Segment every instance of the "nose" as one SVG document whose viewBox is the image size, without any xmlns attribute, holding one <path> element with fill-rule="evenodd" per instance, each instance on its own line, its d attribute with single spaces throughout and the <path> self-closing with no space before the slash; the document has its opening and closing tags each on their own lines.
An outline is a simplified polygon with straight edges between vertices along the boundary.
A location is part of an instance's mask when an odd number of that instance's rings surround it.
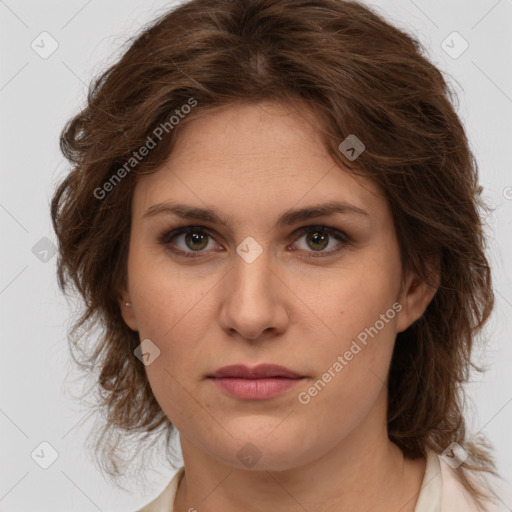
<svg viewBox="0 0 512 512">
<path fill-rule="evenodd" d="M 286 305 L 286 300 L 290 300 L 290 293 L 278 271 L 271 268 L 272 264 L 270 251 L 266 249 L 253 261 L 247 260 L 237 254 L 234 259 L 233 267 L 224 281 L 225 285 L 222 290 L 222 300 L 220 312 L 220 325 L 231 336 L 237 336 L 241 339 L 256 340 L 275 336 L 282 333 L 286 330 L 289 320 L 288 309 Z"/>
</svg>

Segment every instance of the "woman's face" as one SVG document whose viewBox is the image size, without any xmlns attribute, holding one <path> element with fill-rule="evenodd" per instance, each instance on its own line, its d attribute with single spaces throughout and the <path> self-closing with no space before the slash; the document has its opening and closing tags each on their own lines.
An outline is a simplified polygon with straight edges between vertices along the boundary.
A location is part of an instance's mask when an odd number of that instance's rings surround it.
<svg viewBox="0 0 512 512">
<path fill-rule="evenodd" d="M 120 302 L 126 323 L 143 339 L 147 374 L 157 402 L 180 433 L 182 448 L 236 467 L 255 467 L 259 469 L 288 469 L 317 459 L 344 443 L 354 447 L 384 439 L 388 369 L 397 332 L 403 331 L 422 314 L 431 297 L 407 277 L 404 295 L 399 296 L 401 270 L 397 240 L 388 204 L 372 183 L 353 176 L 332 161 L 315 130 L 284 104 L 267 103 L 256 105 L 237 105 L 201 117 L 184 126 L 170 158 L 158 172 L 141 177 L 134 191 L 128 265 L 128 285 Z M 276 377 L 264 385 L 253 380 L 216 379 L 209 377 L 222 367 L 236 365 L 278 364 L 302 377 L 294 380 Z M 346 211 L 312 216 L 293 212 L 333 203 L 346 203 Z M 189 234 L 168 234 L 184 226 L 198 226 Z M 183 216 L 188 208 L 203 212 L 200 217 Z"/>
</svg>

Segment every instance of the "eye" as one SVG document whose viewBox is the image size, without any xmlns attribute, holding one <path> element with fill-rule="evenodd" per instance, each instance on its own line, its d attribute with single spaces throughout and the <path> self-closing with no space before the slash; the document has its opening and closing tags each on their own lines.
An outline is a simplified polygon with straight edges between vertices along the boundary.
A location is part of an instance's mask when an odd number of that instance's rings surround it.
<svg viewBox="0 0 512 512">
<path fill-rule="evenodd" d="M 163 246 L 168 246 L 171 251 L 181 256 L 188 257 L 200 257 L 201 253 L 208 252 L 209 247 L 211 251 L 215 246 L 212 236 L 207 229 L 200 226 L 186 226 L 165 233 L 160 237 L 159 241 Z M 306 248 L 299 248 L 299 250 L 312 253 L 319 253 L 307 255 L 310 257 L 328 256 L 339 251 L 344 247 L 350 243 L 352 239 L 345 233 L 336 229 L 325 226 L 308 226 L 300 229 L 294 233 L 294 237 L 300 236 L 300 238 L 305 237 Z M 339 242 L 334 249 L 327 250 L 323 250 L 330 245 L 333 239 Z M 176 242 L 182 237 L 182 245 Z M 309 247 L 312 251 L 308 250 Z"/>
<path fill-rule="evenodd" d="M 296 234 L 297 235 L 305 236 L 306 252 L 319 253 L 317 254 L 311 254 L 307 257 L 319 257 L 328 256 L 338 252 L 351 242 L 351 238 L 343 232 L 333 228 L 317 225 L 319 226 L 308 226 L 300 229 Z M 336 240 L 339 242 L 335 248 L 326 251 L 325 248 L 329 246 L 332 239 Z M 312 248 L 314 251 L 308 251 L 307 247 Z"/>
<path fill-rule="evenodd" d="M 164 233 L 160 238 L 160 243 L 166 246 L 177 246 L 179 250 L 176 250 L 171 247 L 170 248 L 173 252 L 186 257 L 196 257 L 195 253 L 205 252 L 204 249 L 208 247 L 209 237 L 211 240 L 211 235 L 203 228 L 199 226 L 188 226 L 176 229 L 172 231 Z M 179 239 L 182 235 L 185 246 L 180 246 L 174 242 L 175 239 Z"/>
</svg>

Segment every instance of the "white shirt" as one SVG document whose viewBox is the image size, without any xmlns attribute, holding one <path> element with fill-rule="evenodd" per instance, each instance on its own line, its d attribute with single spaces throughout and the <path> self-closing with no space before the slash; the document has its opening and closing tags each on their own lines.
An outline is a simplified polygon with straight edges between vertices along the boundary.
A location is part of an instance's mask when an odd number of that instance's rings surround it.
<svg viewBox="0 0 512 512">
<path fill-rule="evenodd" d="M 479 512 L 475 502 L 456 477 L 455 471 L 443 458 L 430 449 L 427 453 L 425 473 L 414 512 Z M 174 512 L 174 501 L 179 482 L 184 474 L 184 467 L 182 466 L 159 496 L 137 512 Z"/>
</svg>

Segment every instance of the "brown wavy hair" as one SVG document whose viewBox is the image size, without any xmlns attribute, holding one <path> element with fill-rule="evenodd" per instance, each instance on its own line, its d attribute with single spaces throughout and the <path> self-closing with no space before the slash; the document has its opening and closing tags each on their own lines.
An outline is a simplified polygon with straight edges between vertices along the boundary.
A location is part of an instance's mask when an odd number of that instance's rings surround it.
<svg viewBox="0 0 512 512">
<path fill-rule="evenodd" d="M 480 195 L 477 164 L 456 111 L 456 95 L 443 75 L 428 59 L 420 42 L 412 35 L 391 25 L 371 8 L 350 0 L 191 0 L 162 14 L 128 43 L 124 55 L 91 83 L 85 108 L 65 124 L 59 146 L 73 168 L 57 188 L 51 201 L 51 215 L 59 246 L 58 281 L 63 293 L 72 288 L 82 296 L 85 305 L 68 333 L 74 360 L 87 375 L 96 374 L 93 383 L 104 422 L 95 437 L 95 449 L 107 474 L 117 479 L 128 467 L 122 443 L 132 436 L 137 447 L 166 434 L 167 447 L 175 429 L 153 396 L 144 367 L 134 355 L 140 337 L 125 324 L 120 313 L 118 292 L 126 283 L 131 201 L 138 175 L 156 171 L 171 153 L 176 134 L 187 122 L 213 109 L 225 108 L 237 102 L 256 103 L 269 100 L 292 103 L 307 118 L 315 120 L 329 154 L 352 173 L 372 179 L 384 191 L 394 217 L 404 274 L 411 269 L 430 282 L 433 261 L 441 275 L 438 290 L 422 317 L 397 336 L 389 374 L 388 435 L 409 459 L 426 455 L 428 447 L 441 454 L 454 440 L 464 447 L 470 456 L 456 471 L 467 490 L 481 503 L 490 496 L 469 477 L 484 472 L 498 476 L 489 444 L 483 437 L 467 437 L 463 412 L 466 398 L 461 384 L 469 379 L 471 369 L 485 371 L 470 360 L 480 330 L 490 315 L 494 300 L 480 208 L 488 210 Z M 167 126 L 156 146 L 129 171 L 118 173 L 160 126 Z M 357 160 L 348 160 L 337 147 L 349 134 L 355 134 L 367 147 Z M 175 125 L 168 120 L 192 100 L 196 106 Z M 102 330 L 94 344 L 89 342 L 94 329 Z"/>
</svg>

